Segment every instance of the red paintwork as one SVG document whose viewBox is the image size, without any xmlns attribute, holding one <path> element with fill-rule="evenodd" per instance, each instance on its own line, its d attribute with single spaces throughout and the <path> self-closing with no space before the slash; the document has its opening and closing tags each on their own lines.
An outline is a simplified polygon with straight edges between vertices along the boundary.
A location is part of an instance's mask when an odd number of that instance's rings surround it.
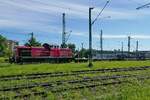
<svg viewBox="0 0 150 100">
<path fill-rule="evenodd" d="M 51 48 L 50 50 L 46 49 L 43 47 L 31 47 L 21 46 L 17 46 L 15 50 L 15 56 L 18 57 L 20 56 L 19 53 L 21 50 L 29 50 L 27 51 L 31 52 L 31 57 L 35 58 L 38 57 L 44 57 L 59 58 L 72 58 L 72 50 L 68 48 Z"/>
</svg>

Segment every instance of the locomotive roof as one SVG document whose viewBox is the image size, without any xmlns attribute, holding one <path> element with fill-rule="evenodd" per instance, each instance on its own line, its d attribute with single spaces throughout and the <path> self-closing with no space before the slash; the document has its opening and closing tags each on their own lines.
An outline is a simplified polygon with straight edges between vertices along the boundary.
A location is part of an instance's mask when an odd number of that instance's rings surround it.
<svg viewBox="0 0 150 100">
<path fill-rule="evenodd" d="M 15 48 L 45 48 L 43 47 L 36 47 L 30 46 L 32 47 L 28 46 L 18 46 Z"/>
<path fill-rule="evenodd" d="M 32 47 L 26 46 L 16 46 L 16 48 L 32 48 L 41 49 L 45 47 L 36 47 L 30 46 Z M 58 49 L 64 49 L 68 50 L 70 48 L 57 48 Z M 52 49 L 56 49 L 56 48 L 52 48 Z"/>
</svg>

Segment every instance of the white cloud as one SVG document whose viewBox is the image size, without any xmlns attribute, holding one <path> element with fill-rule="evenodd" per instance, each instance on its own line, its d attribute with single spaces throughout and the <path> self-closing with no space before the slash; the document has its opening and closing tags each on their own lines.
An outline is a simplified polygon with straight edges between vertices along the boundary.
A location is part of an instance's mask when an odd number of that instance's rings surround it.
<svg viewBox="0 0 150 100">
<path fill-rule="evenodd" d="M 20 21 L 5 19 L 0 19 L 0 25 L 1 29 L 5 28 L 9 28 L 7 29 L 11 28 L 18 29 L 18 30 L 22 30 L 23 34 L 25 32 L 37 32 L 42 34 L 45 33 L 43 34 L 48 33 L 53 33 L 51 34 L 56 33 L 54 34 L 58 33 L 57 34 L 61 33 L 61 28 L 58 26 L 50 25 L 52 24 L 46 25 L 42 23 L 36 22 L 32 22 Z M 19 31 L 15 32 L 18 33 L 18 32 Z"/>
<path fill-rule="evenodd" d="M 42 13 L 49 14 L 52 16 L 58 14 L 60 14 L 64 12 L 68 13 L 72 18 L 82 18 L 87 19 L 88 17 L 88 10 L 89 6 L 88 5 L 72 3 L 70 2 L 64 2 L 58 0 L 51 2 L 53 1 L 44 1 L 34 0 L 30 1 L 24 0 L 19 1 L 17 0 L 4 0 L 0 2 L 5 5 L 10 5 L 9 9 L 10 8 L 11 8 L 15 10 L 21 10 L 33 11 L 38 13 Z M 106 15 L 112 16 L 112 19 L 132 19 L 139 15 L 139 14 L 134 11 L 130 11 L 129 9 L 123 9 L 117 10 L 113 8 L 108 9 L 109 7 L 108 5 L 108 7 L 103 14 Z M 102 9 L 102 7 L 100 8 L 95 8 L 94 12 L 95 11 L 93 16 L 96 16 L 98 12 Z M 150 14 L 150 13 L 143 11 L 145 12 L 141 12 L 140 14 Z M 19 15 L 20 12 L 18 12 L 18 16 Z M 4 9 L 7 10 L 7 9 L 8 8 Z"/>
<path fill-rule="evenodd" d="M 118 34 L 114 35 L 116 34 L 107 34 L 103 35 L 103 38 L 108 39 L 125 39 L 129 36 L 133 39 L 150 39 L 150 35 L 145 35 L 147 34 L 143 35 L 131 35 L 125 34 L 127 35 Z M 72 35 L 80 36 L 87 37 L 88 37 L 88 34 L 90 33 L 82 32 L 73 32 Z M 92 38 L 98 38 L 99 40 L 100 36 L 96 34 L 92 36 L 94 37 Z"/>
<path fill-rule="evenodd" d="M 130 35 L 111 35 L 107 34 L 109 35 L 103 35 L 103 38 L 110 39 L 125 39 Z M 150 35 L 131 35 L 129 36 L 133 39 L 150 39 Z M 94 36 L 95 38 L 99 38 L 99 36 L 97 35 Z"/>
<path fill-rule="evenodd" d="M 21 24 L 17 21 L 9 20 L 4 19 L 0 19 L 0 27 L 11 26 L 19 26 Z"/>
<path fill-rule="evenodd" d="M 64 0 L 0 0 L 0 27 L 4 27 L 19 28 L 23 30 L 29 30 L 41 32 L 41 34 L 46 33 L 61 33 L 61 13 L 66 12 L 69 17 L 70 18 L 77 19 L 88 20 L 88 11 L 89 5 L 86 3 L 80 3 L 80 0 L 78 0 L 78 3 L 73 3 L 73 1 L 69 0 L 68 1 Z M 127 8 L 129 7 L 124 8 L 114 7 L 110 4 L 105 10 L 102 15 L 103 16 L 111 16 L 111 20 L 124 20 L 128 19 L 133 20 L 133 19 L 137 20 L 137 18 L 142 18 L 148 15 L 150 15 L 150 12 L 147 10 L 142 10 L 138 11 Z M 114 35 L 113 33 L 111 34 L 104 35 L 104 38 L 113 39 L 118 39 L 127 38 L 127 35 Z M 73 32 L 71 34 L 79 36 L 83 36 L 88 37 L 88 33 L 83 31 L 89 31 L 86 29 L 82 31 L 84 32 L 75 32 L 80 30 L 73 31 L 75 30 L 73 29 L 72 28 Z M 95 17 L 102 8 L 103 4 L 102 3 L 101 7 L 97 7 L 92 11 L 93 15 L 91 16 Z M 150 39 L 150 36 L 140 35 L 134 35 L 130 37 L 141 39 Z M 93 35 L 94 38 L 99 38 L 99 36 L 97 35 Z M 115 3 L 119 3 L 117 1 L 113 0 L 111 0 Z M 120 3 L 125 1 L 118 0 Z M 126 3 L 124 4 L 128 4 L 130 3 Z M 79 24 L 81 23 L 83 22 L 79 22 Z M 129 5 L 124 5 L 127 6 Z"/>
<path fill-rule="evenodd" d="M 131 36 L 132 38 L 141 39 L 150 39 L 150 35 L 135 35 Z"/>
</svg>

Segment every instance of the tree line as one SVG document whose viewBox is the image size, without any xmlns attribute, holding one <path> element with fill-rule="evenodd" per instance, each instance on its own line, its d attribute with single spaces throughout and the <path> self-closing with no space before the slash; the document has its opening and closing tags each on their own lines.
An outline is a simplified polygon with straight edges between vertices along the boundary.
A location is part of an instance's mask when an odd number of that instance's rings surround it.
<svg viewBox="0 0 150 100">
<path fill-rule="evenodd" d="M 1 35 L 0 36 L 0 56 L 9 56 L 13 53 L 11 52 L 13 51 L 9 50 L 7 42 L 8 39 L 5 37 Z M 32 34 L 31 32 L 31 36 L 24 45 L 25 46 L 30 46 L 41 47 L 42 45 L 43 44 L 38 41 L 37 40 L 34 36 L 33 32 Z M 65 45 L 66 47 L 67 48 L 73 49 L 72 50 L 74 54 L 76 51 L 76 45 L 72 43 L 69 43 Z"/>
<path fill-rule="evenodd" d="M 4 36 L 0 35 L 0 56 L 9 56 L 11 52 L 8 48 L 7 41 L 7 40 Z"/>
<path fill-rule="evenodd" d="M 88 58 L 89 52 L 89 50 L 84 48 L 80 49 L 82 50 L 77 50 L 76 47 L 76 45 L 72 43 L 65 44 L 65 47 L 64 46 L 63 44 L 63 47 L 66 48 L 68 48 L 72 49 L 72 51 L 74 55 L 74 57 L 78 57 L 82 58 L 86 57 L 84 58 Z M 0 56 L 8 56 L 12 55 L 12 51 L 8 49 L 7 38 L 1 35 L 0 36 Z M 35 38 L 33 33 L 31 33 L 31 36 L 24 45 L 25 46 L 32 46 L 41 47 L 42 45 L 42 43 L 41 43 Z M 62 47 L 62 45 L 60 46 Z"/>
</svg>

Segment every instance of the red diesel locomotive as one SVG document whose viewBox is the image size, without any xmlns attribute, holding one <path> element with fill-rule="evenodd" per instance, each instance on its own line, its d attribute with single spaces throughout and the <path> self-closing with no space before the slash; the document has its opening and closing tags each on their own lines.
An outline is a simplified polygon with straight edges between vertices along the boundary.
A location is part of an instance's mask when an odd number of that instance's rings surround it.
<svg viewBox="0 0 150 100">
<path fill-rule="evenodd" d="M 67 48 L 60 48 L 57 46 L 51 46 L 47 44 L 44 44 L 43 47 L 34 47 L 30 46 L 32 47 L 22 46 L 17 46 L 14 50 L 14 52 L 13 57 L 12 57 L 9 59 L 10 63 L 18 63 L 33 62 L 48 62 L 52 63 L 67 62 L 71 62 L 73 57 L 73 54 L 71 49 Z"/>
</svg>

